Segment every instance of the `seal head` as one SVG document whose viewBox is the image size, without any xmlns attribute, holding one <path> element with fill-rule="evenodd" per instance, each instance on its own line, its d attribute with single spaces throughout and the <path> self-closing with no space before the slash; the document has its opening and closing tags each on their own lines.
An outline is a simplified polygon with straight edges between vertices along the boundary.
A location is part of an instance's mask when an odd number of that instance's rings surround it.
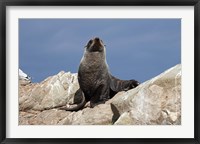
<svg viewBox="0 0 200 144">
<path fill-rule="evenodd" d="M 105 48 L 104 47 L 103 41 L 101 40 L 97 37 L 93 39 L 92 39 L 87 43 L 86 48 L 88 52 L 100 52 L 104 51 Z"/>
</svg>

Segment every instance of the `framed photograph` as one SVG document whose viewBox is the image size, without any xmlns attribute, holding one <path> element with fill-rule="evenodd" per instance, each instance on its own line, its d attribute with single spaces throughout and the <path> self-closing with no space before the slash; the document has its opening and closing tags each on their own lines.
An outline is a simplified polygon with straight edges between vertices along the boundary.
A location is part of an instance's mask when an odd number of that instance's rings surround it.
<svg viewBox="0 0 200 144">
<path fill-rule="evenodd" d="M 150 1 L 130 0 L 120 1 L 116 0 L 108 1 L 90 1 L 66 0 L 62 1 L 48 0 L 34 1 L 16 0 L 0 1 L 1 34 L 0 38 L 1 48 L 1 67 L 0 128 L 0 143 L 68 143 L 72 144 L 85 143 L 158 143 L 173 143 L 200 144 L 199 126 L 199 115 L 200 109 L 199 102 L 199 81 L 198 74 L 199 68 L 198 64 L 199 58 L 199 10 L 200 4 L 199 0 L 193 1 L 189 0 L 181 1 Z"/>
</svg>

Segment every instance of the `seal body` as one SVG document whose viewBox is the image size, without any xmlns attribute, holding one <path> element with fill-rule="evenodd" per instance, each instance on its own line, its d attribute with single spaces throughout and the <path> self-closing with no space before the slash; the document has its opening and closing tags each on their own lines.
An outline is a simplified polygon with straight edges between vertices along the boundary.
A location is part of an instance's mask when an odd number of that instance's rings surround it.
<svg viewBox="0 0 200 144">
<path fill-rule="evenodd" d="M 93 107 L 99 103 L 103 103 L 107 100 L 114 96 L 117 92 L 131 89 L 139 85 L 139 84 L 140 83 L 135 80 L 121 80 L 116 78 L 110 74 L 108 64 L 107 66 L 106 57 L 106 50 L 102 40 L 98 38 L 94 38 L 89 41 L 85 48 L 84 54 L 81 60 L 80 65 L 78 71 L 78 81 L 81 89 L 85 97 L 85 101 L 90 101 L 90 106 Z"/>
<path fill-rule="evenodd" d="M 117 92 L 122 91 L 126 91 L 133 88 L 137 87 L 139 84 L 139 82 L 135 80 L 121 80 L 111 75 L 109 71 L 109 68 L 106 61 L 106 50 L 102 40 L 96 37 L 96 38 L 90 40 L 85 47 L 85 50 L 79 66 L 78 73 L 78 80 L 80 87 L 80 89 L 76 91 L 75 97 L 82 97 L 82 101 L 78 104 L 74 106 L 75 105 L 67 105 L 60 108 L 61 109 L 71 111 L 77 111 L 82 108 L 83 108 L 86 103 L 86 102 L 90 101 L 90 107 L 94 107 L 96 105 L 100 103 L 104 103 L 107 100 L 113 97 Z"/>
</svg>

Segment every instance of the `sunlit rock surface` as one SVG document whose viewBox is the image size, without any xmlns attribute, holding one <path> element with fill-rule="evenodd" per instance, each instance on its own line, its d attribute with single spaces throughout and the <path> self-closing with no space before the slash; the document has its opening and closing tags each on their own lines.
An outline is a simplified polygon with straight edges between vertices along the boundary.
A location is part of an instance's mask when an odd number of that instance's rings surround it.
<svg viewBox="0 0 200 144">
<path fill-rule="evenodd" d="M 27 83 L 19 84 L 19 125 L 180 125 L 181 123 L 181 65 L 179 64 L 150 80 L 143 83 L 136 88 L 125 92 L 119 92 L 111 99 L 104 104 L 101 104 L 93 108 L 86 107 L 83 109 L 76 112 L 71 112 L 63 110 L 59 110 L 59 108 L 68 104 L 72 104 L 81 100 L 74 97 L 75 94 L 79 87 L 77 79 L 77 74 L 62 71 L 55 75 L 49 77 L 40 83 Z M 19 83 L 23 80 L 19 78 Z"/>
</svg>

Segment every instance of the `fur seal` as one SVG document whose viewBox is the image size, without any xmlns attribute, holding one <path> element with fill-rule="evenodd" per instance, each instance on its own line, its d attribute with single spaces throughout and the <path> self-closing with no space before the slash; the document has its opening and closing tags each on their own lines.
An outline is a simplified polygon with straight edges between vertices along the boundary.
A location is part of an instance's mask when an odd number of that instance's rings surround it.
<svg viewBox="0 0 200 144">
<path fill-rule="evenodd" d="M 78 73 L 78 81 L 80 86 L 79 93 L 82 97 L 82 99 L 81 103 L 80 103 L 75 106 L 67 106 L 63 108 L 63 109 L 71 111 L 76 111 L 82 108 L 83 108 L 86 103 L 86 102 L 90 101 L 90 107 L 94 107 L 96 105 L 100 103 L 103 103 L 114 96 L 117 92 L 122 91 L 126 91 L 133 88 L 137 87 L 139 84 L 139 82 L 135 80 L 121 80 L 115 77 L 110 74 L 108 65 L 106 59 L 106 51 L 105 46 L 100 38 L 96 37 L 96 38 L 90 40 L 85 47 L 85 50 L 79 66 Z"/>
</svg>

